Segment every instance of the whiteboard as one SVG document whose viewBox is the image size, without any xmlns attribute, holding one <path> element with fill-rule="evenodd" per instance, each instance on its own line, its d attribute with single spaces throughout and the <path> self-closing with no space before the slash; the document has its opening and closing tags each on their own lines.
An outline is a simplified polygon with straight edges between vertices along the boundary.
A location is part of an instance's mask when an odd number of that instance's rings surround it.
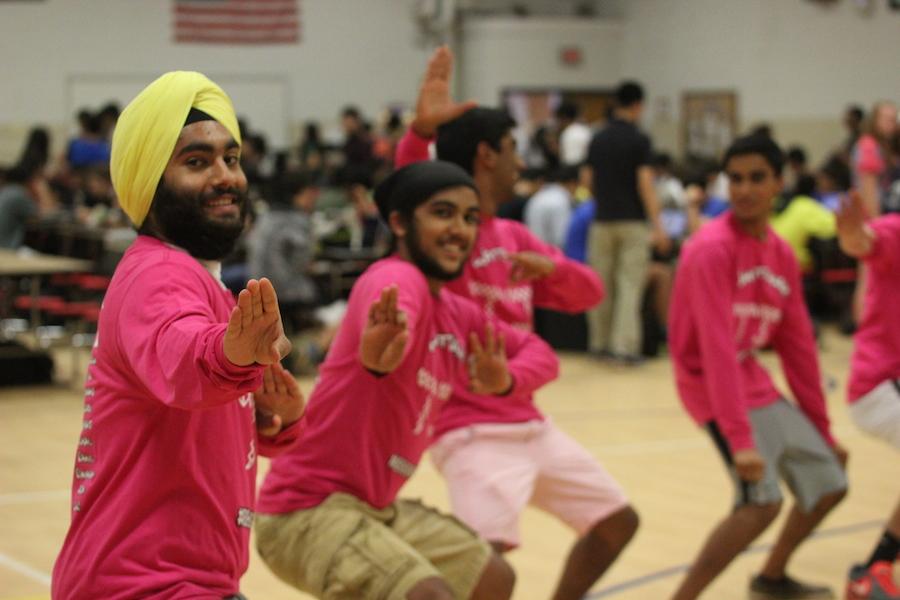
<svg viewBox="0 0 900 600">
<path fill-rule="evenodd" d="M 209 77 L 224 89 L 231 99 L 239 118 L 245 119 L 251 132 L 264 134 L 267 138 L 270 149 L 280 149 L 295 144 L 296 140 L 291 139 L 290 98 L 290 86 L 287 78 L 264 75 L 219 75 L 207 73 Z M 161 73 L 144 75 L 134 74 L 113 75 L 105 74 L 85 74 L 73 75 L 68 78 L 66 88 L 66 110 L 73 124 L 76 113 L 83 108 L 95 110 L 112 101 L 117 102 L 122 108 Z"/>
</svg>

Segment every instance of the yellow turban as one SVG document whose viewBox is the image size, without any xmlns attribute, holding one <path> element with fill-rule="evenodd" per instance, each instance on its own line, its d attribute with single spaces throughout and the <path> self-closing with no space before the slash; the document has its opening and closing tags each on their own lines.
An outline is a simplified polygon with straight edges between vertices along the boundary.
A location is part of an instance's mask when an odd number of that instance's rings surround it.
<svg viewBox="0 0 900 600">
<path fill-rule="evenodd" d="M 238 124 L 231 101 L 221 88 L 199 72 L 176 71 L 164 74 L 140 92 L 124 110 L 117 123 L 112 139 L 110 167 L 112 182 L 122 208 L 136 226 L 140 227 L 147 215 L 158 184 L 174 150 L 178 138 L 191 108 L 195 108 L 206 113 L 224 126 L 237 142 L 241 142 Z"/>
</svg>

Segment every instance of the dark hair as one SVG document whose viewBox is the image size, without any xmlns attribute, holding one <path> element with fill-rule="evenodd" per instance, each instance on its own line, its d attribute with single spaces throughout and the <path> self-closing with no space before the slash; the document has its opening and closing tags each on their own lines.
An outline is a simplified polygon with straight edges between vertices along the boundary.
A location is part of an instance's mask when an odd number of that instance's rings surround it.
<svg viewBox="0 0 900 600">
<path fill-rule="evenodd" d="M 436 146 L 438 159 L 454 163 L 473 174 L 474 161 L 479 143 L 484 142 L 495 150 L 500 151 L 500 141 L 516 124 L 510 115 L 503 110 L 483 107 L 478 107 L 467 112 L 450 122 L 440 126 L 437 133 Z"/>
<path fill-rule="evenodd" d="M 104 118 L 108 117 L 114 120 L 118 119 L 121 112 L 120 106 L 115 102 L 109 102 L 101 108 L 98 114 L 99 117 Z"/>
<path fill-rule="evenodd" d="M 546 170 L 542 168 L 531 167 L 523 170 L 520 174 L 520 180 L 533 181 L 542 180 L 546 179 L 548 174 Z"/>
<path fill-rule="evenodd" d="M 768 123 L 760 123 L 753 128 L 748 135 L 755 136 L 759 136 L 766 137 L 772 139 L 773 137 L 772 126 Z"/>
<path fill-rule="evenodd" d="M 307 174 L 300 172 L 287 172 L 277 179 L 272 186 L 272 195 L 271 199 L 273 206 L 290 207 L 293 203 L 293 199 L 295 195 L 301 193 L 313 184 Z"/>
<path fill-rule="evenodd" d="M 781 176 L 784 164 L 784 155 L 781 149 L 771 138 L 764 135 L 756 134 L 751 134 L 737 139 L 728 147 L 723 158 L 722 164 L 722 168 L 726 169 L 730 159 L 740 156 L 755 154 L 762 156 L 774 171 L 777 176 Z"/>
<path fill-rule="evenodd" d="M 306 141 L 314 142 L 319 144 L 321 136 L 318 123 L 314 121 L 307 121 L 304 128 L 304 137 Z"/>
<path fill-rule="evenodd" d="M 671 155 L 665 152 L 660 152 L 654 154 L 651 161 L 652 166 L 668 170 L 672 168 L 673 162 Z"/>
<path fill-rule="evenodd" d="M 374 174 L 372 168 L 366 165 L 350 165 L 346 165 L 340 168 L 335 175 L 335 182 L 338 186 L 349 187 L 360 185 L 366 188 L 373 188 Z"/>
<path fill-rule="evenodd" d="M 14 183 L 23 184 L 28 183 L 37 172 L 41 169 L 43 165 L 33 162 L 19 162 L 7 170 L 5 174 L 5 181 L 9 183 Z"/>
<path fill-rule="evenodd" d="M 800 195 L 807 196 L 813 196 L 816 192 L 816 182 L 814 177 L 810 175 L 802 175 L 797 180 L 793 193 L 796 196 Z"/>
<path fill-rule="evenodd" d="M 361 114 L 358 108 L 354 106 L 346 106 L 342 111 L 342 117 L 348 117 L 356 119 L 361 121 Z"/>
<path fill-rule="evenodd" d="M 621 108 L 628 108 L 643 101 L 645 96 L 643 88 L 639 82 L 629 80 L 621 83 L 616 91 L 616 99 L 617 105 Z"/>
<path fill-rule="evenodd" d="M 49 160 L 50 150 L 50 138 L 47 129 L 43 127 L 32 127 L 29 132 L 21 154 L 18 160 L 18 164 L 34 164 L 40 167 L 46 165 Z"/>
<path fill-rule="evenodd" d="M 579 110 L 577 105 L 570 101 L 564 101 L 556 108 L 555 114 L 558 119 L 575 120 L 579 114 Z"/>
<path fill-rule="evenodd" d="M 852 181 L 850 169 L 845 161 L 839 156 L 835 155 L 828 159 L 821 169 L 822 173 L 834 181 L 837 188 L 842 191 L 848 190 L 851 186 Z"/>
<path fill-rule="evenodd" d="M 862 122 L 865 115 L 864 110 L 861 106 L 857 105 L 852 105 L 847 109 L 847 113 L 851 116 L 858 122 Z"/>
<path fill-rule="evenodd" d="M 788 149 L 787 154 L 787 158 L 788 162 L 794 163 L 798 163 L 802 165 L 807 165 L 807 155 L 805 151 L 802 147 L 798 146 L 793 146 Z"/>
<path fill-rule="evenodd" d="M 547 181 L 559 183 L 570 183 L 579 181 L 579 167 L 575 165 L 566 165 L 552 171 L 547 178 Z"/>
</svg>

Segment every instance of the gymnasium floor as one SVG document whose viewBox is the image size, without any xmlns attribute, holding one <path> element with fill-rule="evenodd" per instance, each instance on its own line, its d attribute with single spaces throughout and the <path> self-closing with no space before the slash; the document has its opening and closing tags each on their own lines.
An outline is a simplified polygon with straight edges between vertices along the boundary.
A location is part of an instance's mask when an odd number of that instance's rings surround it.
<svg viewBox="0 0 900 600">
<path fill-rule="evenodd" d="M 667 598 L 710 528 L 730 508 L 731 488 L 711 442 L 685 416 L 676 398 L 668 359 L 655 360 L 638 369 L 616 368 L 579 355 L 564 355 L 561 378 L 540 392 L 538 402 L 548 415 L 598 457 L 627 490 L 642 519 L 641 531 L 623 556 L 590 595 L 589 599 L 654 600 Z M 61 384 L 44 387 L 0 390 L 0 600 L 43 600 L 49 598 L 49 574 L 68 524 L 69 488 L 76 442 L 82 418 L 81 392 Z M 826 330 L 821 353 L 824 375 L 832 382 L 827 395 L 837 437 L 850 449 L 851 494 L 796 556 L 792 571 L 799 576 L 830 583 L 841 595 L 848 566 L 868 553 L 900 489 L 900 465 L 894 451 L 859 434 L 848 420 L 843 397 L 851 344 L 849 339 Z M 573 536 L 550 517 L 529 509 L 522 520 L 523 546 L 509 557 L 518 574 L 516 600 L 548 599 Z M 747 580 L 762 561 L 762 552 L 775 536 L 771 528 L 750 551 L 736 560 L 704 597 L 719 600 L 746 598 Z M 241 589 L 252 600 L 277 600 L 305 597 L 276 580 L 254 555 Z M 427 458 L 402 493 L 445 509 L 447 505 L 444 485 Z M 776 356 L 765 356 L 765 363 L 776 366 Z M 302 380 L 303 389 L 308 392 L 312 379 Z M 268 468 L 264 460 L 260 466 L 260 478 Z"/>
</svg>

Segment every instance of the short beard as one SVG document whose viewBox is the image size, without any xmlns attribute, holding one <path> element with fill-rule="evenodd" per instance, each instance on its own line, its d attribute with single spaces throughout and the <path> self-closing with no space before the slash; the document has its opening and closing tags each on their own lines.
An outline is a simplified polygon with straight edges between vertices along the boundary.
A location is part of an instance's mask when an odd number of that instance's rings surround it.
<svg viewBox="0 0 900 600">
<path fill-rule="evenodd" d="M 203 260 L 220 260 L 230 255 L 243 231 L 248 205 L 246 192 L 234 187 L 209 194 L 202 194 L 193 195 L 176 191 L 160 181 L 150 208 L 150 212 L 139 232 L 161 238 L 185 250 L 193 257 Z M 240 218 L 233 222 L 221 222 L 210 219 L 205 213 L 204 208 L 206 201 L 225 193 L 234 195 L 240 207 Z"/>
<path fill-rule="evenodd" d="M 438 262 L 425 254 L 420 245 L 418 231 L 414 222 L 414 218 L 411 217 L 408 221 L 407 234 L 405 238 L 406 247 L 412 261 L 423 273 L 426 277 L 445 282 L 449 282 L 461 277 L 468 259 L 462 261 L 459 268 L 453 271 L 448 271 L 441 266 Z"/>
</svg>

